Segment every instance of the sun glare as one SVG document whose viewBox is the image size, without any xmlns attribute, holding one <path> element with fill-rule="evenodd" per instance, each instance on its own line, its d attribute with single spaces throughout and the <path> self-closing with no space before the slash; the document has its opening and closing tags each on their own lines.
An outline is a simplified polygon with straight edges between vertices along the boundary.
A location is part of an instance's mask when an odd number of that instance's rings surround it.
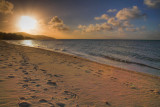
<svg viewBox="0 0 160 107">
<path fill-rule="evenodd" d="M 19 21 L 18 25 L 23 32 L 30 32 L 32 30 L 36 29 L 37 21 L 37 20 L 29 16 L 21 16 L 21 17 Z"/>
</svg>

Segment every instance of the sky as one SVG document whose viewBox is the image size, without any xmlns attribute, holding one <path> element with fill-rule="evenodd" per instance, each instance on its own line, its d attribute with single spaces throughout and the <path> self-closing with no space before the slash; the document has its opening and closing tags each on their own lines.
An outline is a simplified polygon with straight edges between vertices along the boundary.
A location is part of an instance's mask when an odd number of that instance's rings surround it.
<svg viewBox="0 0 160 107">
<path fill-rule="evenodd" d="M 46 35 L 60 39 L 139 39 L 156 40 L 160 40 L 160 0 L 0 0 L 0 31 L 5 32 L 25 32 L 33 34 Z M 29 31 L 23 31 L 18 24 L 20 19 L 23 16 L 28 16 L 35 19 L 37 22 L 35 28 Z M 25 22 L 24 25 L 25 27 Z"/>
</svg>

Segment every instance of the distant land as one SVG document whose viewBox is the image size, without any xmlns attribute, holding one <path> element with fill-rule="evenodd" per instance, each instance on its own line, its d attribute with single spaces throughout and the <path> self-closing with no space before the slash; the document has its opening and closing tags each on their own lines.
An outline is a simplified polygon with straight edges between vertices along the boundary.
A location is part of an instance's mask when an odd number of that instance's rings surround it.
<svg viewBox="0 0 160 107">
<path fill-rule="evenodd" d="M 23 32 L 12 33 L 0 32 L 0 40 L 49 40 L 56 39 L 51 37 L 50 37 L 43 35 L 34 35 Z"/>
</svg>

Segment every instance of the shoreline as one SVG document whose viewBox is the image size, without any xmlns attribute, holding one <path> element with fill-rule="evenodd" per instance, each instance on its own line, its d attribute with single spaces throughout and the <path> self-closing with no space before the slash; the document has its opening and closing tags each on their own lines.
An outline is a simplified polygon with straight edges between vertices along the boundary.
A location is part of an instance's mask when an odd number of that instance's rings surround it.
<svg viewBox="0 0 160 107">
<path fill-rule="evenodd" d="M 160 79 L 160 76 L 149 73 L 134 71 L 135 70 L 130 70 L 123 68 L 117 67 L 113 65 L 114 66 L 110 65 L 109 65 L 98 62 L 85 58 L 71 54 L 62 52 L 57 52 L 51 49 L 44 48 L 38 47 L 34 47 L 30 46 L 20 45 L 12 43 L 9 43 L 4 40 L 3 42 L 7 42 L 6 43 L 18 46 L 27 47 L 39 49 L 46 51 L 54 52 L 55 53 L 68 56 L 72 57 L 76 57 L 81 59 L 87 61 L 99 64 L 104 66 L 111 67 L 117 69 L 123 70 L 127 72 L 135 73 L 140 74 L 145 76 L 149 76 L 155 78 Z"/>
<path fill-rule="evenodd" d="M 0 71 L 0 106 L 7 107 L 9 106 L 16 107 L 21 104 L 24 104 L 24 102 L 34 107 L 38 106 L 41 107 L 80 107 L 106 107 L 110 106 L 115 107 L 128 107 L 126 106 L 135 107 L 139 106 L 152 107 L 156 107 L 160 106 L 160 82 L 160 77 L 144 73 L 133 71 L 127 70 L 120 68 L 96 62 L 80 57 L 68 54 L 56 52 L 55 51 L 45 50 L 40 48 L 9 44 L 3 41 L 0 41 L 0 58 L 1 62 Z"/>
</svg>

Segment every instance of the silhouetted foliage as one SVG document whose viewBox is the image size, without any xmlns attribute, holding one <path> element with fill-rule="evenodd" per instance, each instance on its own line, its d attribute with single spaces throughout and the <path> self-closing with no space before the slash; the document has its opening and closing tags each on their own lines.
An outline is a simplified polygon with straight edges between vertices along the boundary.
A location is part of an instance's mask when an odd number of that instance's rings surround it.
<svg viewBox="0 0 160 107">
<path fill-rule="evenodd" d="M 23 40 L 36 39 L 43 39 L 41 40 L 46 39 L 55 39 L 50 37 L 39 35 L 32 35 L 25 33 L 20 34 L 14 33 L 10 33 L 0 32 L 0 40 Z M 30 38 L 30 36 L 31 36 L 31 37 Z"/>
<path fill-rule="evenodd" d="M 29 37 L 24 37 L 23 35 L 19 35 L 14 33 L 8 33 L 0 32 L 0 40 L 20 40 L 29 39 L 33 39 Z"/>
</svg>

